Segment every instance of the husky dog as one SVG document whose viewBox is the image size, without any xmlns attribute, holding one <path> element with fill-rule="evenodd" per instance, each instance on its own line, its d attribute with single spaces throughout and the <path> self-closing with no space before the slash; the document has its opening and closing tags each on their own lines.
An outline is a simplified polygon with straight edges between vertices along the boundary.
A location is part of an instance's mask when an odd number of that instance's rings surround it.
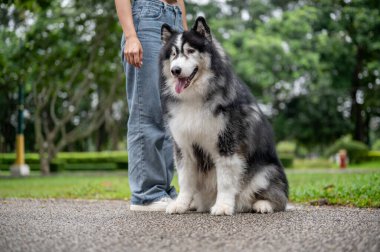
<svg viewBox="0 0 380 252">
<path fill-rule="evenodd" d="M 162 106 L 165 121 L 174 143 L 174 155 L 179 181 L 180 191 L 177 199 L 167 206 L 166 212 L 170 214 L 181 213 L 191 209 L 201 212 L 210 212 L 214 215 L 232 215 L 236 212 L 248 212 L 267 213 L 285 210 L 288 196 L 288 183 L 282 166 L 277 156 L 271 127 L 246 86 L 234 74 L 227 56 L 217 41 L 213 38 L 204 18 L 199 16 L 191 30 L 179 34 L 164 23 L 161 30 L 161 37 L 163 45 L 160 55 L 160 68 L 162 72 L 160 78 Z"/>
</svg>

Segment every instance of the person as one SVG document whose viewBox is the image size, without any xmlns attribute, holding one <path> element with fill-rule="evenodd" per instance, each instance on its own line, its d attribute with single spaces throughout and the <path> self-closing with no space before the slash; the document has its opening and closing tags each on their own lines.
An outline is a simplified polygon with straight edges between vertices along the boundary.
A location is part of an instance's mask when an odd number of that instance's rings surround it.
<svg viewBox="0 0 380 252">
<path fill-rule="evenodd" d="M 128 175 L 132 195 L 130 209 L 136 211 L 164 211 L 171 200 L 176 197 L 175 188 L 171 186 L 174 168 L 172 143 L 168 134 L 165 129 L 163 122 L 159 90 L 159 54 L 161 47 L 161 26 L 165 23 L 180 32 L 187 29 L 185 6 L 183 0 L 134 0 L 131 6 L 130 0 L 115 0 L 117 13 L 123 32 L 121 43 L 121 54 L 124 71 L 126 75 L 126 85 L 129 114 L 127 138 L 127 145 L 129 158 Z"/>
</svg>

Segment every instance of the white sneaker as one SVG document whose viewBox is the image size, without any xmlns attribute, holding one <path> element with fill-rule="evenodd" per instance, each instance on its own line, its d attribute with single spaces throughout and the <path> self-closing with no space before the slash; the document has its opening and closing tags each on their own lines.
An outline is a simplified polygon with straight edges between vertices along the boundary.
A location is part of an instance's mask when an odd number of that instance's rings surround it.
<svg viewBox="0 0 380 252">
<path fill-rule="evenodd" d="M 166 208 L 168 205 L 172 200 L 172 199 L 168 197 L 164 197 L 160 199 L 160 200 L 152 202 L 148 204 L 140 205 L 131 204 L 130 206 L 130 210 L 133 211 L 166 211 Z"/>
</svg>

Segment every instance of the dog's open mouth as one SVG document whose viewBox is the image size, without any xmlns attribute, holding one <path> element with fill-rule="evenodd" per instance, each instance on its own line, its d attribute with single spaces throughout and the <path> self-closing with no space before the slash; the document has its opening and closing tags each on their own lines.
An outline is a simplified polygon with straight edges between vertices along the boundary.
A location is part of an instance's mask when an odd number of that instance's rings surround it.
<svg viewBox="0 0 380 252">
<path fill-rule="evenodd" d="M 193 71 L 190 76 L 184 78 L 178 77 L 177 80 L 175 88 L 176 93 L 179 94 L 185 89 L 189 86 L 192 80 L 196 74 L 198 70 L 198 67 L 196 67 Z"/>
</svg>

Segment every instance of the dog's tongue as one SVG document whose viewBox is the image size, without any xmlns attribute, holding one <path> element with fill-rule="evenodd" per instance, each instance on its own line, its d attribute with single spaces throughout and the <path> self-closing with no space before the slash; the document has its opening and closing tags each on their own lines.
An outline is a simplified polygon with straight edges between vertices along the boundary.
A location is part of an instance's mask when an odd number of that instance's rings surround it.
<svg viewBox="0 0 380 252">
<path fill-rule="evenodd" d="M 187 78 L 178 78 L 175 88 L 175 91 L 179 94 L 185 89 L 187 82 Z"/>
</svg>

